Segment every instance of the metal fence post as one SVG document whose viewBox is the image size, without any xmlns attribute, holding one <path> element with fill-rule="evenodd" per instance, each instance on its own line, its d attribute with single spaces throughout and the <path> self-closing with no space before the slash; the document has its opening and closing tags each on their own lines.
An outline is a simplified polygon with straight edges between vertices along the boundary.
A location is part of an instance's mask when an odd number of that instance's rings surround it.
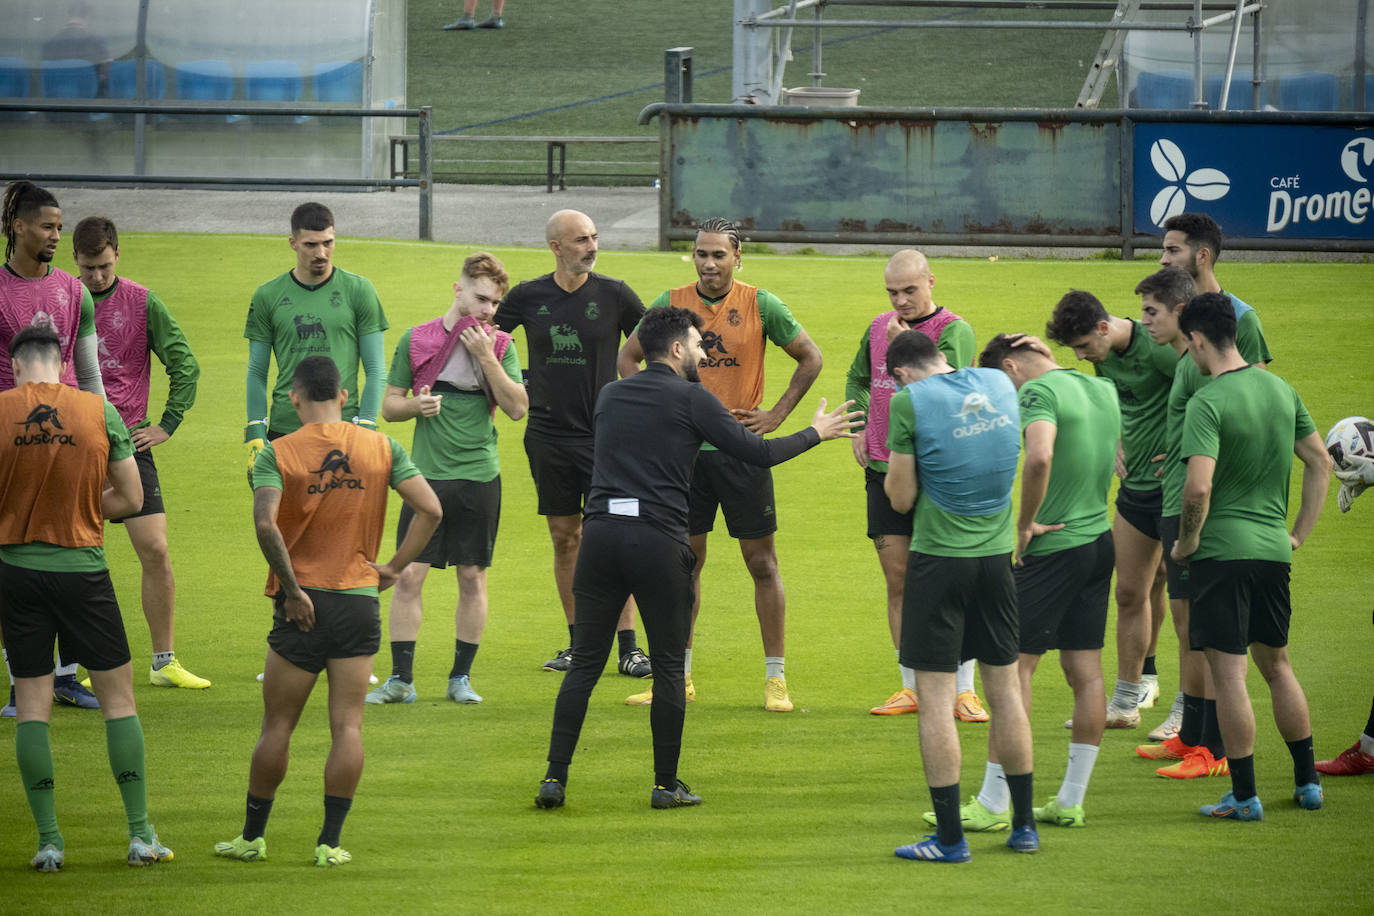
<svg viewBox="0 0 1374 916">
<path fill-rule="evenodd" d="M 420 240 L 433 240 L 433 198 L 432 149 L 431 141 L 432 131 L 432 106 L 422 106 L 419 111 L 418 125 L 419 193 L 419 225 L 418 234 Z"/>
<path fill-rule="evenodd" d="M 1134 122 L 1128 114 L 1123 114 L 1119 122 L 1119 148 L 1118 146 L 1121 202 L 1120 210 L 1121 230 L 1121 260 L 1133 260 L 1134 256 L 1133 242 L 1134 228 Z"/>
<path fill-rule="evenodd" d="M 693 86 L 693 47 L 678 47 L 668 49 L 665 53 L 665 101 L 669 104 L 683 104 L 692 102 Z"/>
</svg>

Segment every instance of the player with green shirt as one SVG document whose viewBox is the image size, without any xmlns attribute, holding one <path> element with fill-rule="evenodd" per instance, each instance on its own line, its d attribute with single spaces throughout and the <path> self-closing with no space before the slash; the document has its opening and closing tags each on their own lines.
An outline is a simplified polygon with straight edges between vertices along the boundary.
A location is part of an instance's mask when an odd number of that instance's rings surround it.
<svg viewBox="0 0 1374 916">
<path fill-rule="evenodd" d="M 30 864 L 40 872 L 58 872 L 64 863 L 65 845 L 57 821 L 54 798 L 54 770 L 49 735 L 53 690 L 53 650 L 59 638 L 68 656 L 87 667 L 104 716 L 107 753 L 122 798 L 130 835 L 127 864 L 139 867 L 173 859 L 172 851 L 160 843 L 147 815 L 145 742 L 134 699 L 129 646 L 103 552 L 103 518 L 124 516 L 142 505 L 142 490 L 129 435 L 115 408 L 102 397 L 61 384 L 62 344 L 55 328 L 33 325 L 19 330 L 7 344 L 15 387 L 0 394 L 0 422 L 17 434 L 0 438 L 0 475 L 8 484 L 0 493 L 0 633 L 11 654 L 18 721 L 14 740 L 19 773 L 38 832 L 38 852 Z"/>
<path fill-rule="evenodd" d="M 998 334 L 982 352 L 979 362 L 984 368 L 999 368 L 1016 384 L 1025 449 L 1017 530 L 1016 584 L 1021 627 L 1018 669 L 1022 699 L 1029 714 L 1032 677 L 1044 652 L 1055 648 L 1076 702 L 1065 776 L 1058 793 L 1034 813 L 1037 821 L 1068 827 L 1085 826 L 1083 802 L 1105 727 L 1105 699 L 1101 661 L 1114 556 L 1108 506 L 1120 417 L 1116 387 L 1109 381 L 1064 368 L 1036 349 L 1017 345 L 1016 337 Z M 965 829 L 1004 829 L 1010 825 L 1008 789 L 992 744 L 982 790 L 962 811 Z"/>
<path fill-rule="evenodd" d="M 1111 380 L 1118 390 L 1121 418 L 1116 474 L 1121 478 L 1116 500 L 1117 511 L 1112 529 L 1116 563 L 1117 641 L 1117 679 L 1107 713 L 1106 728 L 1135 728 L 1140 724 L 1140 708 L 1154 704 L 1160 693 L 1150 648 L 1153 618 L 1164 616 L 1164 602 L 1158 522 L 1161 493 L 1154 460 L 1163 450 L 1164 418 L 1177 355 L 1171 348 L 1155 344 L 1138 321 L 1110 315 L 1094 294 L 1080 290 L 1071 290 L 1056 306 L 1045 332 L 1054 342 L 1072 348 L 1076 357 L 1094 364 L 1096 374 Z"/>
<path fill-rule="evenodd" d="M 1270 689 L 1275 721 L 1294 761 L 1294 802 L 1306 811 L 1321 808 L 1324 801 L 1315 766 L 1309 713 L 1305 697 L 1291 667 L 1286 649 L 1291 613 L 1289 582 L 1292 554 L 1312 532 L 1324 504 L 1332 462 L 1298 394 L 1280 378 L 1252 365 L 1236 348 L 1236 317 L 1230 299 L 1221 293 L 1205 293 L 1191 300 L 1178 320 L 1198 369 L 1213 380 L 1188 400 L 1178 458 L 1187 462 L 1178 540 L 1171 551 L 1175 560 L 1190 565 L 1190 644 L 1205 652 L 1217 693 L 1217 710 L 1233 788 L 1216 805 L 1204 805 L 1199 812 L 1207 817 L 1258 821 L 1263 811 L 1256 789 L 1254 763 L 1255 718 L 1246 686 L 1247 650 Z M 1300 505 L 1291 532 L 1286 528 L 1293 454 L 1304 464 Z"/>
<path fill-rule="evenodd" d="M 305 203 L 296 208 L 291 219 L 290 245 L 296 254 L 296 267 L 257 288 L 252 298 L 243 336 L 250 341 L 246 391 L 248 423 L 244 439 L 250 446 L 250 468 L 263 442 L 298 429 L 301 424 L 289 400 L 292 375 L 300 360 L 312 355 L 330 356 L 340 368 L 342 387 L 351 393 L 343 409 L 343 418 L 374 428 L 383 393 L 385 373 L 383 333 L 389 326 L 372 283 L 365 278 L 332 265 L 335 237 L 332 212 L 320 203 Z M 273 356 L 278 368 L 268 413 L 267 372 Z M 358 368 L 360 360 L 367 379 L 359 398 Z"/>
<path fill-rule="evenodd" d="M 209 688 L 211 682 L 188 671 L 175 657 L 175 581 L 168 553 L 166 511 L 153 452 L 173 435 L 195 400 L 200 368 L 180 327 L 156 293 L 116 273 L 120 252 L 116 225 L 105 217 L 86 217 L 73 230 L 73 254 L 82 283 L 93 294 L 102 376 L 106 393 L 130 431 L 144 491 L 144 504 L 135 514 L 116 521 L 124 525 L 141 565 L 143 612 L 148 625 L 153 653 L 148 681 L 155 686 L 197 689 Z M 148 417 L 152 355 L 167 369 L 168 389 L 166 404 L 156 424 Z"/>
<path fill-rule="evenodd" d="M 817 378 L 823 362 L 820 350 L 778 296 L 734 279 L 741 262 L 740 231 L 730 221 L 716 217 L 700 224 L 692 253 L 698 281 L 666 291 L 651 306 L 682 307 L 702 317 L 701 338 L 705 359 L 698 372 L 701 381 L 747 429 L 761 436 L 778 428 Z M 738 540 L 743 560 L 754 582 L 754 602 L 765 654 L 765 711 L 786 712 L 794 710 L 785 676 L 785 596 L 775 544 L 777 527 L 772 472 L 703 446 L 694 467 L 689 520 L 690 546 L 697 559 L 693 582 L 695 593 L 693 622 L 700 609 L 700 575 L 706 561 L 707 541 L 719 510 L 723 512 L 730 536 Z M 763 408 L 765 355 L 770 340 L 798 364 L 784 392 L 772 408 Z M 636 335 L 629 335 L 617 359 L 622 378 L 637 372 L 644 355 Z M 696 696 L 691 677 L 691 640 L 685 666 L 688 700 Z M 652 690 L 626 698 L 629 705 L 650 705 Z"/>
<path fill-rule="evenodd" d="M 899 650 L 902 590 L 912 531 L 912 513 L 894 513 L 883 490 L 888 455 L 886 444 L 890 398 L 896 386 L 886 370 L 885 353 L 892 338 L 905 329 L 917 329 L 933 339 L 952 367 L 959 368 L 970 366 L 977 346 L 972 327 L 966 320 L 935 304 L 932 296 L 935 279 L 925 255 L 911 248 L 895 253 L 885 267 L 884 282 L 893 310 L 879 314 L 868 323 L 846 377 L 846 397 L 868 413 L 865 432 L 851 441 L 855 458 L 864 472 L 867 513 L 867 535 L 873 541 L 885 579 L 888 623 L 894 647 Z M 955 715 L 963 721 L 981 722 L 989 719 L 974 691 L 974 665 L 970 659 L 959 666 Z M 903 686 L 882 704 L 869 710 L 872 715 L 895 715 L 916 713 L 915 672 L 898 664 Z"/>
<path fill-rule="evenodd" d="M 888 370 L 902 387 L 892 398 L 887 446 L 890 453 L 885 489 L 895 511 L 915 509 L 914 530 L 903 595 L 901 663 L 915 669 L 919 704 L 928 710 L 953 708 L 958 664 L 967 658 L 977 658 L 995 723 L 990 737 L 1002 762 L 1012 810 L 1011 834 L 1006 845 L 1017 852 L 1032 853 L 1040 847 L 1034 820 L 1031 735 L 1017 671 L 1020 625 L 1012 567 L 1015 532 L 1011 496 L 1020 451 L 1019 412 L 1015 388 L 1004 372 L 982 368 L 953 369 L 928 335 L 906 330 L 891 340 L 886 359 Z M 960 746 L 953 717 L 922 714 L 919 723 L 920 754 L 934 809 L 926 819 L 935 823 L 936 834 L 895 849 L 896 856 L 919 861 L 966 862 L 970 858 L 959 802 Z"/>
<path fill-rule="evenodd" d="M 471 668 L 487 618 L 486 570 L 491 564 L 500 515 L 501 485 L 494 415 L 497 406 L 514 421 L 523 418 L 528 407 L 518 356 L 508 334 L 490 326 L 509 282 L 502 262 L 482 251 L 465 259 L 449 310 L 440 317 L 404 332 L 393 358 L 382 408 L 383 418 L 391 422 L 414 419 L 416 423 L 412 452 L 416 465 L 440 498 L 444 520 L 419 557 L 402 571 L 390 608 L 389 625 L 393 670 L 385 683 L 368 694 L 368 704 L 411 703 L 415 700 L 413 661 L 422 615 L 422 588 L 429 569 L 455 565 L 460 595 L 455 615 L 455 652 L 446 695 L 452 702 L 473 704 L 483 701 L 470 685 Z M 403 507 L 397 530 L 398 544 L 405 537 L 414 515 Z"/>
</svg>

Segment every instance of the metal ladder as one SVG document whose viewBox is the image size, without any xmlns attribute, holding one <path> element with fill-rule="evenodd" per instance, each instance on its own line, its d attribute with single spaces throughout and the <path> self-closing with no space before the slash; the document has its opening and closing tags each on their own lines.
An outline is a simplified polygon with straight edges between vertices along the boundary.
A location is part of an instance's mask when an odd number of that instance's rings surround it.
<svg viewBox="0 0 1374 916">
<path fill-rule="evenodd" d="M 1108 29 L 1100 46 L 1075 104 L 1076 108 L 1096 109 L 1113 74 L 1117 71 L 1126 36 L 1126 30 Z M 1120 0 L 1112 17 L 1112 24 L 1119 24 L 1128 21 L 1138 12 L 1141 0 Z"/>
</svg>

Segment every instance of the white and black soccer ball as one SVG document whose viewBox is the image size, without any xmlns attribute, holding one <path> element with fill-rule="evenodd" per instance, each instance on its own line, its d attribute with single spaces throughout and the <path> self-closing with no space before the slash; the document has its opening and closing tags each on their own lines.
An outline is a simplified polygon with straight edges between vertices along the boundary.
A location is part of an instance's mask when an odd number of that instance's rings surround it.
<svg viewBox="0 0 1374 916">
<path fill-rule="evenodd" d="M 1331 429 L 1325 439 L 1325 446 L 1337 469 L 1349 469 L 1352 464 L 1347 460 L 1347 456 L 1358 456 L 1368 459 L 1374 460 L 1374 424 L 1367 418 L 1359 416 L 1351 416 L 1338 421 Z"/>
</svg>

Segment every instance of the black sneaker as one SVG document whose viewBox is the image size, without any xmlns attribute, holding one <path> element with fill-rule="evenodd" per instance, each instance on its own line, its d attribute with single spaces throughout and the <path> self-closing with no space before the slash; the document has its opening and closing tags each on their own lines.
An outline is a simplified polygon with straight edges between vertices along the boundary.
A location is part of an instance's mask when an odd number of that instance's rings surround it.
<svg viewBox="0 0 1374 916">
<path fill-rule="evenodd" d="M 572 664 L 573 657 L 571 647 L 558 651 L 556 657 L 544 663 L 543 670 L 549 671 L 564 672 L 568 671 Z"/>
<path fill-rule="evenodd" d="M 618 667 L 620 674 L 635 678 L 648 678 L 652 676 L 652 668 L 650 660 L 638 647 L 627 653 L 620 655 Z"/>
<path fill-rule="evenodd" d="M 651 807 L 655 809 L 664 809 L 700 805 L 703 801 L 701 797 L 692 794 L 688 786 L 679 779 L 674 788 L 670 789 L 656 784 L 651 792 Z M 561 801 L 561 785 L 558 792 Z"/>
<path fill-rule="evenodd" d="M 550 778 L 542 779 L 535 801 L 536 808 L 549 809 L 564 806 L 564 787 L 558 780 Z"/>
</svg>

